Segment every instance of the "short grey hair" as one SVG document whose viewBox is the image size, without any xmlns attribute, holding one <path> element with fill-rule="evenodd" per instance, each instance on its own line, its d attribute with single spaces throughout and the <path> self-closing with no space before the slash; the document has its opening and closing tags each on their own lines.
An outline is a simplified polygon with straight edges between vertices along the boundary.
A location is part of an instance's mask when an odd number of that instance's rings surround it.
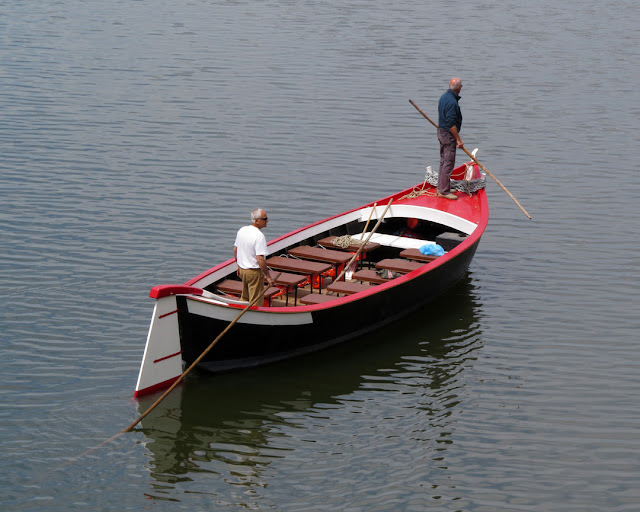
<svg viewBox="0 0 640 512">
<path fill-rule="evenodd" d="M 260 208 L 256 209 L 251 212 L 251 221 L 253 222 L 263 216 L 262 212 L 264 212 L 264 209 Z"/>
</svg>

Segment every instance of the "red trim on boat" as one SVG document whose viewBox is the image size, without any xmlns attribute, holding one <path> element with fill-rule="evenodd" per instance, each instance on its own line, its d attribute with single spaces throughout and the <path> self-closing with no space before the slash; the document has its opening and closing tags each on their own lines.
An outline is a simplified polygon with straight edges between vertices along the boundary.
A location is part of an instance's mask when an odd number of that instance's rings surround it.
<svg viewBox="0 0 640 512">
<path fill-rule="evenodd" d="M 185 285 L 159 285 L 152 288 L 149 295 L 151 298 L 158 299 L 168 296 L 172 295 L 185 294 L 189 294 L 202 295 L 203 291 L 201 288 Z"/>
<path fill-rule="evenodd" d="M 174 314 L 178 312 L 178 309 L 175 310 L 170 312 L 169 312 L 165 314 L 159 316 L 158 319 L 161 319 L 167 316 Z"/>
<path fill-rule="evenodd" d="M 181 354 L 182 352 L 183 351 L 179 351 L 175 353 L 161 358 L 157 359 L 153 361 L 154 364 L 162 361 L 168 359 L 175 357 Z"/>
<path fill-rule="evenodd" d="M 164 388 L 171 386 L 174 382 L 180 378 L 180 375 L 175 377 L 167 380 L 149 387 L 139 390 L 135 391 L 134 397 L 138 397 L 156 392 Z"/>
</svg>

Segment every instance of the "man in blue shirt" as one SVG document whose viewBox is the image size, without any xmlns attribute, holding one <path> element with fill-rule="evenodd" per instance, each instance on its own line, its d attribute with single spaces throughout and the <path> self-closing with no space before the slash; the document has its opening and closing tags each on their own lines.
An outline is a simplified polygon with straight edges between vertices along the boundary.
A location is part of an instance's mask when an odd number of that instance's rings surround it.
<svg viewBox="0 0 640 512">
<path fill-rule="evenodd" d="M 453 200 L 457 199 L 457 196 L 451 192 L 450 178 L 455 164 L 456 148 L 463 148 L 463 142 L 460 137 L 459 132 L 461 128 L 462 116 L 458 102 L 462 84 L 460 78 L 452 78 L 449 83 L 449 88 L 441 97 L 439 101 L 438 108 L 439 117 L 437 134 L 440 145 L 440 159 L 439 176 L 437 190 L 437 196 Z"/>
</svg>

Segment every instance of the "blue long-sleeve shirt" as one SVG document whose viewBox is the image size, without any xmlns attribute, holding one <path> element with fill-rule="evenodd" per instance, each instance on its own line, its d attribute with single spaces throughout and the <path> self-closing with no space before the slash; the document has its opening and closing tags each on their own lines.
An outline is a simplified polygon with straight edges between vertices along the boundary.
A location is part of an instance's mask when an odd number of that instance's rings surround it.
<svg viewBox="0 0 640 512">
<path fill-rule="evenodd" d="M 458 101 L 461 97 L 453 91 L 449 89 L 440 98 L 438 106 L 439 119 L 438 123 L 439 127 L 449 129 L 455 125 L 459 133 L 462 122 L 462 116 Z"/>
</svg>

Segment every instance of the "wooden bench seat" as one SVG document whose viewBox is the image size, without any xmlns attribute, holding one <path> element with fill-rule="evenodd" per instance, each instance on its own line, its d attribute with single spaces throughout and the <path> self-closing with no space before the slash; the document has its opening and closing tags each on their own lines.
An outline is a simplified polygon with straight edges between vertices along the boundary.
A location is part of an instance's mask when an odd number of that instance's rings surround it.
<svg viewBox="0 0 640 512">
<path fill-rule="evenodd" d="M 382 260 L 376 264 L 376 268 L 386 269 L 401 273 L 407 273 L 420 268 L 424 265 L 424 263 L 412 261 L 405 259 L 401 259 L 391 258 Z"/>
<path fill-rule="evenodd" d="M 334 300 L 338 299 L 339 297 L 335 295 L 313 294 L 309 294 L 300 298 L 299 302 L 306 305 L 320 304 Z"/>
<path fill-rule="evenodd" d="M 415 249 L 411 248 L 412 249 L 406 249 L 400 252 L 399 257 L 424 262 L 430 262 L 438 258 L 438 256 L 432 255 L 426 255 L 421 253 L 419 249 Z"/>
<path fill-rule="evenodd" d="M 288 250 L 288 254 L 298 258 L 327 263 L 331 264 L 334 268 L 335 272 L 334 277 L 340 274 L 343 270 L 345 266 L 351 259 L 352 255 L 348 252 L 325 249 L 321 247 L 299 246 Z"/>
<path fill-rule="evenodd" d="M 339 265 L 347 263 L 351 259 L 352 255 L 344 252 L 319 247 L 303 246 L 299 246 L 288 250 L 288 254 L 299 258 L 328 263 L 335 265 Z"/>
<path fill-rule="evenodd" d="M 376 284 L 382 284 L 392 280 L 390 279 L 379 276 L 376 271 L 371 269 L 363 269 L 353 274 L 352 279 L 360 281 L 364 281 Z"/>
<path fill-rule="evenodd" d="M 294 290 L 294 306 L 297 302 L 297 293 L 298 287 L 307 281 L 307 276 L 298 274 L 294 274 L 276 271 L 271 271 L 272 276 L 276 277 L 275 282 L 276 286 L 283 288 L 285 293 L 285 305 L 289 305 L 289 292 Z"/>
<path fill-rule="evenodd" d="M 243 283 L 239 281 L 232 279 L 226 279 L 216 285 L 217 289 L 222 292 L 232 295 L 240 297 L 242 293 Z M 272 298 L 276 295 L 281 292 L 281 289 L 277 287 L 270 287 L 264 291 L 265 305 L 270 305 Z"/>
<path fill-rule="evenodd" d="M 271 268 L 300 274 L 311 275 L 318 275 L 331 269 L 332 265 L 324 263 L 301 260 L 294 258 L 289 258 L 282 256 L 274 256 L 266 260 L 267 265 Z"/>
<path fill-rule="evenodd" d="M 332 268 L 331 264 L 324 263 L 305 260 L 301 260 L 294 258 L 289 258 L 282 256 L 274 256 L 266 260 L 267 266 L 272 269 L 302 274 L 309 277 L 310 281 L 313 282 L 313 276 L 317 276 L 328 271 Z M 311 286 L 311 290 L 313 290 L 313 286 Z"/>
<path fill-rule="evenodd" d="M 327 286 L 327 291 L 340 294 L 349 295 L 353 294 L 370 289 L 370 285 L 367 285 L 360 283 L 341 281 L 337 281 Z"/>
</svg>

